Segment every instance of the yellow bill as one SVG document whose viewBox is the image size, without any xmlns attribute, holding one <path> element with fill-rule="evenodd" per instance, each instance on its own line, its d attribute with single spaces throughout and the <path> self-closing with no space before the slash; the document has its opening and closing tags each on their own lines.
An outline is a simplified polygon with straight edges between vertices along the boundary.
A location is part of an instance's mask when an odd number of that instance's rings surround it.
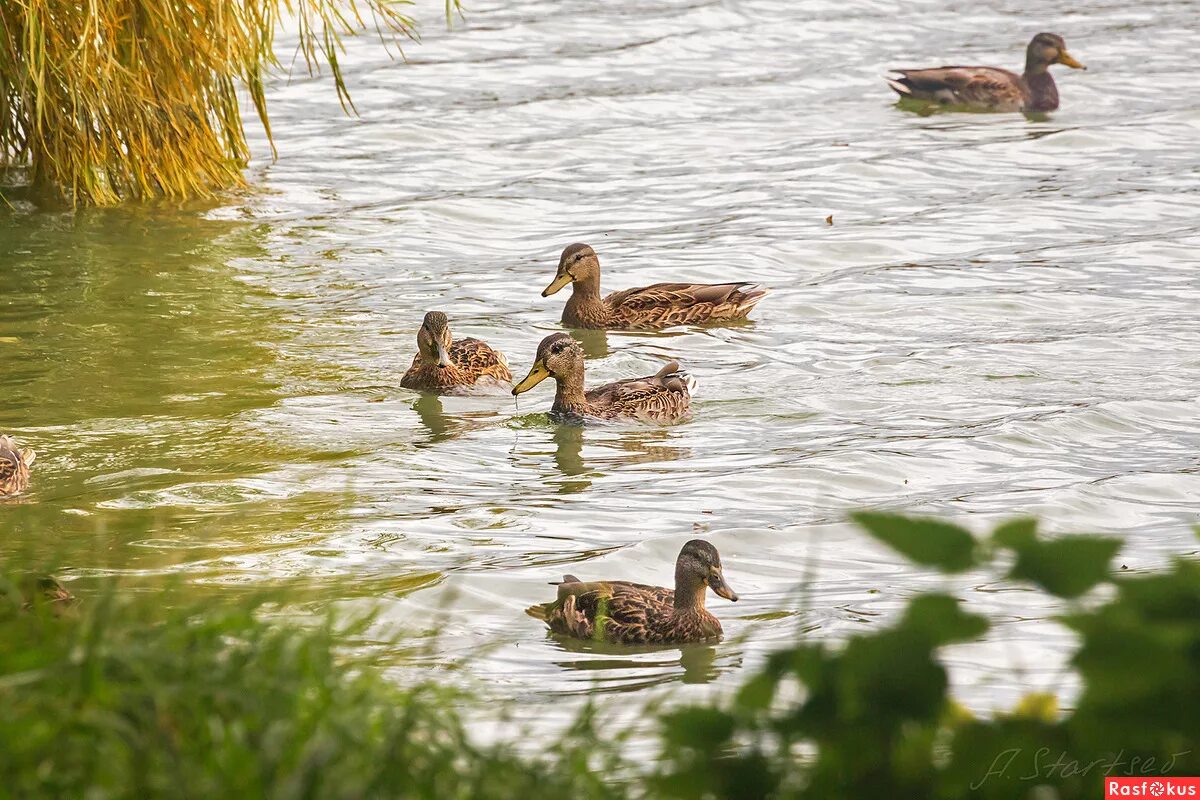
<svg viewBox="0 0 1200 800">
<path fill-rule="evenodd" d="M 542 293 L 542 297 L 547 297 L 556 293 L 572 281 L 570 274 L 564 273 L 557 276 L 546 288 Z"/>
<path fill-rule="evenodd" d="M 708 579 L 709 587 L 719 596 L 734 602 L 738 601 L 738 596 L 726 581 L 720 568 L 713 568 L 710 572 Z"/>
<path fill-rule="evenodd" d="M 451 366 L 452 362 L 449 354 L 445 346 L 441 341 L 437 341 L 436 346 L 438 357 L 438 366 L 443 368 Z"/>
<path fill-rule="evenodd" d="M 511 392 L 514 396 L 528 391 L 547 378 L 552 375 L 539 358 L 534 364 L 525 378 L 515 385 Z"/>
<path fill-rule="evenodd" d="M 1086 66 L 1075 59 L 1065 50 L 1059 50 L 1058 63 L 1065 65 L 1071 68 L 1087 70 Z"/>
</svg>

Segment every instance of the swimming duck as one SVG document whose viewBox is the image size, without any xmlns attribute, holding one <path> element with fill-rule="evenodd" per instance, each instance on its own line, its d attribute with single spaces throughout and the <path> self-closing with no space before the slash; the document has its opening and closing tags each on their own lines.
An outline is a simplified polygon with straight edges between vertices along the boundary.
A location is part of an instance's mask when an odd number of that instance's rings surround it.
<svg viewBox="0 0 1200 800">
<path fill-rule="evenodd" d="M 409 369 L 400 381 L 403 388 L 444 393 L 450 393 L 477 385 L 498 385 L 511 383 L 512 376 L 504 356 L 481 340 L 470 338 L 453 341 L 451 335 L 446 314 L 432 310 L 426 314 L 417 336 L 418 350 Z"/>
<path fill-rule="evenodd" d="M 17 609 L 24 611 L 44 609 L 57 616 L 61 615 L 77 603 L 76 598 L 52 576 L 25 573 L 13 575 L 0 575 L 0 616 L 4 616 L 9 609 Z"/>
<path fill-rule="evenodd" d="M 923 69 L 898 69 L 890 71 L 900 77 L 887 77 L 888 85 L 901 96 L 963 107 L 967 110 L 998 111 L 1047 112 L 1059 108 L 1057 88 L 1048 68 L 1053 64 L 1062 64 L 1075 69 L 1087 69 L 1067 52 L 1063 37 L 1052 33 L 1038 33 L 1027 46 L 1025 71 L 1021 76 L 1001 68 L 982 66 L 947 66 Z"/>
<path fill-rule="evenodd" d="M 553 377 L 556 383 L 556 395 L 551 411 L 551 416 L 571 419 L 586 417 L 605 419 L 631 418 L 651 422 L 670 423 L 686 418 L 689 414 L 690 397 L 696 386 L 695 378 L 680 370 L 677 361 L 670 361 L 653 376 L 619 381 L 588 390 L 584 389 L 584 355 L 582 346 L 567 334 L 559 333 L 544 338 L 538 347 L 535 361 L 527 376 L 511 389 L 514 396 L 526 392 L 548 377 Z"/>
<path fill-rule="evenodd" d="M 736 602 L 738 597 L 725 580 L 718 551 L 711 543 L 696 538 L 684 544 L 676 562 L 674 590 L 622 581 L 583 582 L 571 575 L 564 575 L 555 601 L 528 607 L 527 614 L 546 623 L 552 632 L 582 639 L 596 639 L 619 644 L 662 644 L 696 642 L 718 638 L 723 633 L 720 621 L 705 608 L 706 590 L 710 588 L 720 597 Z"/>
<path fill-rule="evenodd" d="M 19 448 L 13 439 L 7 436 L 0 436 L 0 498 L 12 496 L 24 491 L 28 484 L 30 472 L 29 468 L 34 462 L 37 454 L 31 449 L 27 448 L 23 449 Z"/>
<path fill-rule="evenodd" d="M 44 602 L 61 605 L 69 605 L 76 602 L 76 597 L 71 593 L 53 576 L 43 575 L 34 578 L 26 583 L 29 590 L 25 593 L 27 597 L 33 598 L 35 594 Z M 32 601 L 26 601 L 28 605 Z"/>
<path fill-rule="evenodd" d="M 572 283 L 572 297 L 567 301 L 562 317 L 563 324 L 574 328 L 633 329 L 659 329 L 675 325 L 742 320 L 767 293 L 765 289 L 751 283 L 704 284 L 663 283 L 616 292 L 602 298 L 600 294 L 600 265 L 595 251 L 587 244 L 577 243 L 565 248 L 561 255 L 556 276 L 541 294 L 546 298 Z"/>
</svg>

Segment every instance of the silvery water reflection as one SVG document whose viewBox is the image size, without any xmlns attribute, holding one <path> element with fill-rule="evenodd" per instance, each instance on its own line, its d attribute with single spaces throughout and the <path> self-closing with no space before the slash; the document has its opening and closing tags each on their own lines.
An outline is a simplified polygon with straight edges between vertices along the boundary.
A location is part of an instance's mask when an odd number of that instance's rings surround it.
<svg viewBox="0 0 1200 800">
<path fill-rule="evenodd" d="M 989 641 L 952 651 L 953 678 L 968 703 L 987 709 L 1058 681 L 1072 642 L 1047 599 L 972 575 L 949 582 L 901 563 L 843 523 L 847 511 L 865 506 L 944 514 L 980 524 L 1018 511 L 1041 514 L 1051 530 L 1109 529 L 1130 537 L 1122 561 L 1135 570 L 1196 546 L 1190 530 L 1200 493 L 1198 300 L 1200 113 L 1189 57 L 1200 45 L 1189 4 L 1075 2 L 1068 6 L 935 4 L 897 17 L 894 3 L 620 1 L 479 4 L 453 33 L 430 27 L 404 63 L 387 59 L 372 41 L 354 42 L 343 62 L 361 118 L 345 119 L 327 83 L 278 80 L 270 93 L 281 160 L 255 162 L 250 175 L 262 189 L 217 208 L 40 215 L 1 210 L 0 425 L 39 450 L 35 501 L 4 508 L 2 548 L 61 554 L 77 575 L 118 574 L 142 585 L 178 573 L 205 591 L 274 582 L 302 584 L 326 602 L 380 599 L 388 623 L 441 632 L 430 655 L 397 659 L 397 670 L 470 682 L 499 698 L 519 698 L 532 723 L 558 726 L 590 689 L 638 688 L 640 699 L 725 692 L 770 649 L 799 635 L 831 641 L 889 618 L 913 592 L 944 585 L 998 621 Z M 700 380 L 693 421 L 671 427 L 606 426 L 565 431 L 546 422 L 550 388 L 521 397 L 423 399 L 398 388 L 424 311 L 441 307 L 462 331 L 495 344 L 522 373 L 543 336 L 558 330 L 561 299 L 539 297 L 564 244 L 582 239 L 601 249 L 613 289 L 668 280 L 754 279 L 773 288 L 748 326 L 586 336 L 588 385 L 651 372 L 676 357 Z M 569 651 L 521 613 L 561 572 L 669 585 L 678 548 L 695 534 L 711 538 L 742 601 L 711 606 L 728 631 L 707 666 L 689 667 L 679 650 L 637 655 Z M 1060 30 L 1092 70 L 1058 77 L 1064 108 L 1042 122 L 1017 115 L 913 115 L 895 109 L 880 75 L 889 66 L 954 57 L 1004 65 L 1034 29 Z"/>
</svg>

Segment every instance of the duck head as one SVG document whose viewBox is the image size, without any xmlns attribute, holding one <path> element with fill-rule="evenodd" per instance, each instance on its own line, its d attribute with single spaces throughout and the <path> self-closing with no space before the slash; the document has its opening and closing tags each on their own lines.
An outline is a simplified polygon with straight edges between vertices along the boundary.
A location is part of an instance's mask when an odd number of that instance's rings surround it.
<svg viewBox="0 0 1200 800">
<path fill-rule="evenodd" d="M 584 359 L 583 349 L 573 338 L 563 332 L 545 337 L 538 347 L 534 363 L 526 377 L 513 387 L 512 394 L 517 395 L 528 391 L 547 378 L 551 377 L 558 378 L 582 372 Z"/>
<path fill-rule="evenodd" d="M 676 567 L 676 604 L 689 601 L 689 597 L 698 593 L 702 599 L 705 586 L 712 589 L 718 596 L 736 602 L 739 598 L 724 578 L 720 556 L 716 548 L 709 542 L 699 539 L 694 539 L 685 544 L 678 557 Z"/>
<path fill-rule="evenodd" d="M 568 284 L 584 283 L 594 281 L 598 283 L 600 267 L 598 257 L 591 246 L 581 243 L 575 243 L 566 247 L 561 254 L 556 276 L 541 294 L 544 298 L 556 293 Z"/>
<path fill-rule="evenodd" d="M 440 368 L 447 368 L 451 366 L 449 351 L 452 341 L 451 335 L 448 327 L 448 320 L 444 312 L 430 311 L 425 316 L 421 327 L 418 333 L 418 346 L 421 357 L 426 362 L 435 364 Z"/>
<path fill-rule="evenodd" d="M 1060 64 L 1077 69 L 1087 69 L 1084 65 L 1072 57 L 1067 51 L 1064 39 L 1056 34 L 1043 32 L 1036 35 L 1031 41 L 1027 48 L 1026 71 L 1044 71 L 1049 65 Z"/>
</svg>

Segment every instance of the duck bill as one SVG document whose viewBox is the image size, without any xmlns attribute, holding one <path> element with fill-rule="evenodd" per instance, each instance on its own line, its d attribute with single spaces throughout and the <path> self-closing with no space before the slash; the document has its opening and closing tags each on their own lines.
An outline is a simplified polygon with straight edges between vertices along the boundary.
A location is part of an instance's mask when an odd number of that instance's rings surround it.
<svg viewBox="0 0 1200 800">
<path fill-rule="evenodd" d="M 737 602 L 738 596 L 724 579 L 723 572 L 717 570 L 710 574 L 708 581 L 710 588 L 719 596 L 730 601 Z"/>
<path fill-rule="evenodd" d="M 1085 65 L 1079 62 L 1065 50 L 1060 50 L 1057 62 L 1071 68 L 1087 70 Z"/>
<path fill-rule="evenodd" d="M 436 343 L 438 359 L 438 366 L 442 368 L 448 368 L 451 364 L 451 360 L 448 352 L 444 344 L 440 341 Z"/>
<path fill-rule="evenodd" d="M 564 273 L 556 276 L 554 280 L 542 291 L 542 296 L 545 297 L 555 294 L 571 282 L 571 275 Z"/>
<path fill-rule="evenodd" d="M 512 394 L 517 395 L 528 391 L 547 378 L 551 376 L 549 371 L 541 360 L 536 361 L 526 377 L 513 387 Z"/>
</svg>

